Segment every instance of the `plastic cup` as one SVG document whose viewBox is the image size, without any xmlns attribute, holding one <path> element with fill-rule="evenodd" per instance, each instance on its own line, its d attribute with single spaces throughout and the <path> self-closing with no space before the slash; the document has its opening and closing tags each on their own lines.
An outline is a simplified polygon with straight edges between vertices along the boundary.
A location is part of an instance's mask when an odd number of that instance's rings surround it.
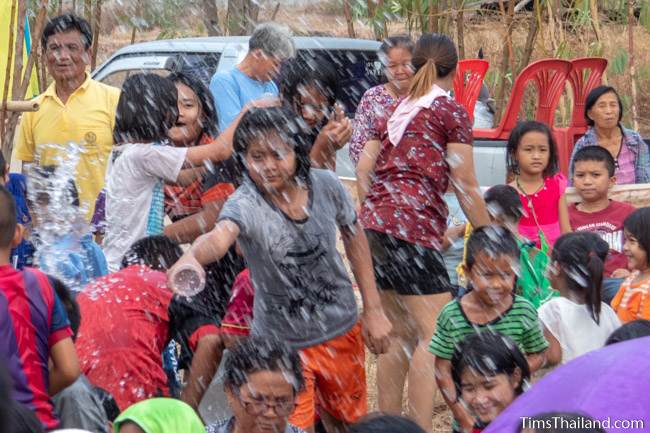
<svg viewBox="0 0 650 433">
<path fill-rule="evenodd" d="M 176 269 L 172 277 L 172 287 L 174 292 L 182 296 L 191 297 L 203 291 L 205 287 L 205 275 L 202 269 L 197 269 L 196 265 L 189 264 L 185 264 Z"/>
</svg>

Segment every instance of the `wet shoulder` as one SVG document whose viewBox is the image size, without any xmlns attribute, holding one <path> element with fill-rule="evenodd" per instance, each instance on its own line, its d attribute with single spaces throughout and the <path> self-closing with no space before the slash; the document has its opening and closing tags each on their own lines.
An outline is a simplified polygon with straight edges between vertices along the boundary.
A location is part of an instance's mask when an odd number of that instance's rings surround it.
<svg viewBox="0 0 650 433">
<path fill-rule="evenodd" d="M 453 299 L 447 303 L 442 309 L 439 315 L 439 319 L 440 323 L 446 322 L 450 320 L 457 322 L 458 318 L 462 318 L 463 316 L 460 305 L 460 299 Z"/>
</svg>

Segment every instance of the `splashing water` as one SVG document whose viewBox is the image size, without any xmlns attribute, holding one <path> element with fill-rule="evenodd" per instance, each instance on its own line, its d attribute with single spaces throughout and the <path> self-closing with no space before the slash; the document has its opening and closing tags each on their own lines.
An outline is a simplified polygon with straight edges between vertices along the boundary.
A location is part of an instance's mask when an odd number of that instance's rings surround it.
<svg viewBox="0 0 650 433">
<path fill-rule="evenodd" d="M 83 218 L 86 209 L 79 206 L 78 192 L 75 185 L 76 170 L 82 151 L 79 144 L 71 142 L 65 145 L 52 144 L 45 146 L 57 155 L 52 165 L 48 166 L 33 165 L 27 170 L 27 194 L 34 222 L 33 239 L 36 249 L 35 259 L 36 265 L 63 281 L 71 289 L 80 291 L 81 285 L 77 278 L 62 269 L 61 263 L 68 261 L 71 254 L 85 254 L 80 239 L 90 233 L 90 228 Z"/>
</svg>

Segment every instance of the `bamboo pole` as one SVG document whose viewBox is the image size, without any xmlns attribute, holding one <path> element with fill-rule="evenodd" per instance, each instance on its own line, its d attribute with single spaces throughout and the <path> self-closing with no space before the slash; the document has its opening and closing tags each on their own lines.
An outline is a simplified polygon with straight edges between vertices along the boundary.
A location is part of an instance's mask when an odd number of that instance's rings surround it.
<svg viewBox="0 0 650 433">
<path fill-rule="evenodd" d="M 47 16 L 47 1 L 42 1 L 40 7 L 33 32 L 32 33 L 32 41 L 27 64 L 20 88 L 18 94 L 14 96 L 14 99 L 23 98 L 25 94 L 31 78 L 32 72 L 40 46 L 41 41 L 41 37 Z"/>
<path fill-rule="evenodd" d="M 638 113 L 637 106 L 638 102 L 636 84 L 636 70 L 634 48 L 634 21 L 635 21 L 633 5 L 633 0 L 627 0 L 628 20 L 629 67 L 629 71 L 631 87 L 631 100 L 632 98 L 631 106 L 633 126 L 634 130 L 639 130 Z"/>
<path fill-rule="evenodd" d="M 465 49 L 464 28 L 464 0 L 460 0 L 460 6 L 457 12 L 456 25 L 458 50 L 460 59 L 466 59 Z"/>
<path fill-rule="evenodd" d="M 344 12 L 346 20 L 348 32 L 348 36 L 351 38 L 356 38 L 356 37 L 353 20 L 350 3 L 350 0 L 343 0 Z"/>
<path fill-rule="evenodd" d="M 92 26 L 93 34 L 93 38 L 91 50 L 91 70 L 95 69 L 97 61 L 98 47 L 99 43 L 99 39 L 101 32 L 101 22 L 102 0 L 96 0 L 96 2 L 93 11 L 93 22 Z"/>
<path fill-rule="evenodd" d="M 11 75 L 11 68 L 13 61 L 14 34 L 13 30 L 15 23 L 17 0 L 13 0 L 12 3 L 9 29 L 7 65 L 5 71 L 5 79 L 2 96 L 2 103 L 0 107 L 0 140 L 3 140 L 5 129 L 5 120 L 7 112 L 7 102 L 9 94 L 9 78 Z"/>
</svg>

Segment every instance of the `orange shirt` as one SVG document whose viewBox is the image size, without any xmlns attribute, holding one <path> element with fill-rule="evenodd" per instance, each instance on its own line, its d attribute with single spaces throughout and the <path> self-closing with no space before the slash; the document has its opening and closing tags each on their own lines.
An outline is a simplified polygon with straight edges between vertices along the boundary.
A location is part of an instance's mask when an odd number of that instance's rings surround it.
<svg viewBox="0 0 650 433">
<path fill-rule="evenodd" d="M 612 301 L 611 306 L 616 312 L 621 321 L 625 323 L 639 319 L 643 319 L 650 320 L 650 284 L 650 279 L 646 279 L 635 283 L 632 282 L 638 276 L 638 271 L 636 271 L 622 283 L 621 287 Z"/>
</svg>

